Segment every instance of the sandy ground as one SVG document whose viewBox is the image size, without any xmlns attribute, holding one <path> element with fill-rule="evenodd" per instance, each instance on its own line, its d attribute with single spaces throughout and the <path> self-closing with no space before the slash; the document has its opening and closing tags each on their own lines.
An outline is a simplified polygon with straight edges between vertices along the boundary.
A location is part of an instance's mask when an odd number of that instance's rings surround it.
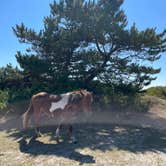
<svg viewBox="0 0 166 166">
<path fill-rule="evenodd" d="M 9 165 L 14 166 L 23 165 L 27 166 L 36 165 L 36 166 L 40 165 L 61 166 L 65 165 L 68 166 L 79 165 L 116 166 L 141 166 L 166 166 L 166 107 L 163 103 L 162 107 L 155 105 L 146 113 L 126 112 L 103 112 L 102 110 L 94 114 L 91 123 L 77 124 L 74 125 L 75 129 L 75 134 L 78 140 L 78 144 L 74 144 L 68 141 L 65 128 L 62 129 L 61 140 L 59 144 L 55 141 L 54 132 L 55 134 L 55 127 L 43 127 L 42 130 L 43 136 L 35 140 L 32 139 L 33 129 L 29 129 L 28 131 L 22 131 L 20 115 L 13 116 L 1 116 L 0 121 L 0 166 Z"/>
</svg>

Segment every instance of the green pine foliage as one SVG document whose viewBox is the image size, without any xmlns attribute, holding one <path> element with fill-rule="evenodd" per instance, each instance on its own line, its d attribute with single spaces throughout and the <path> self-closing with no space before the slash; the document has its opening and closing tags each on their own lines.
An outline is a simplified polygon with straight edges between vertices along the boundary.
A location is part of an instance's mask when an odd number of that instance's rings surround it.
<svg viewBox="0 0 166 166">
<path fill-rule="evenodd" d="M 1 90 L 13 88 L 19 88 L 21 84 L 23 77 L 22 73 L 21 73 L 20 69 L 17 68 L 19 67 L 14 67 L 16 68 L 12 67 L 12 65 L 11 64 L 7 64 L 5 67 L 1 67 L 0 70 L 0 88 Z"/>
<path fill-rule="evenodd" d="M 121 6 L 123 4 L 123 0 L 100 0 L 96 1 L 92 0 L 82 0 L 78 1 L 74 0 L 61 0 L 50 3 L 50 15 L 44 18 L 44 28 L 37 32 L 33 29 L 26 27 L 23 23 L 12 28 L 14 32 L 20 42 L 28 44 L 29 47 L 27 48 L 26 53 L 18 52 L 16 56 L 18 62 L 23 70 L 25 77 L 28 77 L 34 89 L 45 89 L 53 91 L 57 90 L 62 91 L 69 89 L 82 88 L 90 88 L 92 83 L 94 85 L 96 80 L 103 84 L 121 86 L 119 85 L 135 87 L 136 91 L 140 90 L 145 86 L 150 84 L 152 80 L 156 79 L 155 75 L 160 72 L 160 69 L 156 69 L 151 66 L 151 63 L 154 62 L 160 58 L 160 53 L 164 52 L 166 48 L 165 42 L 166 40 L 165 36 L 166 30 L 160 33 L 156 33 L 156 28 L 149 28 L 139 31 L 135 24 L 129 28 L 127 26 L 127 18 L 124 11 Z"/>
</svg>

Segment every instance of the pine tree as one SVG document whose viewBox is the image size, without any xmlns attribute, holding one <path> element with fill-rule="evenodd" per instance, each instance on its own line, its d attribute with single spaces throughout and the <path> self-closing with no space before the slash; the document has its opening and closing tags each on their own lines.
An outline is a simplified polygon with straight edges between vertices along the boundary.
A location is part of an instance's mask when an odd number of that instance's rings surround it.
<svg viewBox="0 0 166 166">
<path fill-rule="evenodd" d="M 165 39 L 166 30 L 160 33 L 156 33 L 156 28 L 149 28 L 139 31 L 134 23 L 129 29 L 127 26 L 127 19 L 124 11 L 121 6 L 123 4 L 123 0 L 88 0 L 61 0 L 57 2 L 55 0 L 50 6 L 50 15 L 44 18 L 44 28 L 38 32 L 30 28 L 28 28 L 23 24 L 14 26 L 13 30 L 20 42 L 30 44 L 31 47 L 27 49 L 25 54 L 20 52 L 17 53 L 16 58 L 25 73 L 31 77 L 32 81 L 40 79 L 45 81 L 40 81 L 40 83 L 45 82 L 49 87 L 53 85 L 53 88 L 64 87 L 73 82 L 79 86 L 88 86 L 92 81 L 97 80 L 105 84 L 128 85 L 135 86 L 138 90 L 151 83 L 151 81 L 155 79 L 154 75 L 160 72 L 160 69 L 153 68 L 151 64 L 160 58 L 160 54 L 166 51 L 166 37 Z"/>
</svg>

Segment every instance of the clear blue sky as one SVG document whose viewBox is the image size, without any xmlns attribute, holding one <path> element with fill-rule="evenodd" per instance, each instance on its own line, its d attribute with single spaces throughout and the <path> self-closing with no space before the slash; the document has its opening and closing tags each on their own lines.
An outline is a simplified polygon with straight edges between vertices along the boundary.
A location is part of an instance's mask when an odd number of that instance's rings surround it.
<svg viewBox="0 0 166 166">
<path fill-rule="evenodd" d="M 43 27 L 43 17 L 49 15 L 49 4 L 53 0 L 11 0 L 10 2 L 6 0 L 1 0 L 0 3 L 0 61 L 0 67 L 4 66 L 8 63 L 10 63 L 14 66 L 18 65 L 15 58 L 15 52 L 20 50 L 24 50 L 25 46 L 19 43 L 17 39 L 14 35 L 12 31 L 12 26 L 15 26 L 15 24 L 20 24 L 22 21 L 28 27 L 33 28 L 37 31 Z M 144 29 L 148 27 L 157 27 L 157 31 L 160 32 L 166 27 L 166 0 L 125 0 L 122 7 L 125 11 L 128 19 L 129 25 L 130 26 L 135 22 L 137 26 L 140 30 Z M 153 86 L 158 85 L 166 85 L 166 54 L 163 54 L 161 59 L 154 64 L 155 67 L 161 67 L 162 71 L 158 76 L 157 80 L 152 83 Z"/>
</svg>

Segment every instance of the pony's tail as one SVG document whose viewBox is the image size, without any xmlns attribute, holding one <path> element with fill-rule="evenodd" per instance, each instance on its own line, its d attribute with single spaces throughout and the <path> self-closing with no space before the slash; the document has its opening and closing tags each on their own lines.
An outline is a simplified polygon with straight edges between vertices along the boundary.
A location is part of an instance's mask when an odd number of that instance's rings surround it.
<svg viewBox="0 0 166 166">
<path fill-rule="evenodd" d="M 22 116 L 23 127 L 25 130 L 28 126 L 28 123 L 32 113 L 34 112 L 32 101 L 31 100 L 28 108 L 28 109 Z"/>
</svg>

